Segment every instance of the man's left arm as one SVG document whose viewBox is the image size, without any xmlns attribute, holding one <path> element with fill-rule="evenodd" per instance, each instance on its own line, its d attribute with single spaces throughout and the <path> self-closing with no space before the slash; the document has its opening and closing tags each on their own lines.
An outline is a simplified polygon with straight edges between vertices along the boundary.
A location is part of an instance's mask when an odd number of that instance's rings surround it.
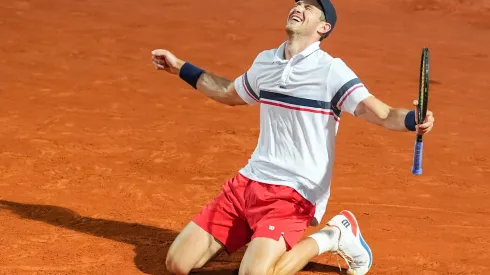
<svg viewBox="0 0 490 275">
<path fill-rule="evenodd" d="M 426 118 L 422 124 L 418 125 L 416 110 L 414 111 L 404 108 L 393 108 L 375 97 L 371 95 L 360 102 L 355 108 L 354 115 L 367 121 L 391 130 L 398 131 L 406 131 L 415 130 L 420 134 L 425 134 L 432 130 L 435 119 L 432 112 L 427 110 Z M 417 101 L 413 101 L 414 108 L 417 104 Z"/>
<path fill-rule="evenodd" d="M 398 131 L 416 131 L 420 134 L 424 134 L 428 132 L 432 129 L 434 121 L 434 117 L 431 111 L 427 111 L 426 117 L 423 123 L 417 126 L 417 122 L 416 107 L 414 111 L 403 108 L 394 108 L 386 104 L 371 94 L 365 85 L 349 67 L 341 59 L 334 59 L 332 68 L 327 78 L 327 82 L 331 90 L 335 91 L 333 98 L 331 100 L 332 105 L 337 109 L 363 119 L 374 124 L 381 126 L 387 129 Z M 412 104 L 417 105 L 416 100 Z"/>
</svg>

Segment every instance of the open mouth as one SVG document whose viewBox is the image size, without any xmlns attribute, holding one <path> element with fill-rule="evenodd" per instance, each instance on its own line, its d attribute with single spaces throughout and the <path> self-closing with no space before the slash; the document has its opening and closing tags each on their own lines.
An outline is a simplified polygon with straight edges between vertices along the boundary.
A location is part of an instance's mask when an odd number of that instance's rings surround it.
<svg viewBox="0 0 490 275">
<path fill-rule="evenodd" d="M 296 22 L 302 22 L 303 20 L 302 16 L 299 14 L 301 13 L 295 12 L 294 13 L 290 15 L 289 19 Z"/>
</svg>

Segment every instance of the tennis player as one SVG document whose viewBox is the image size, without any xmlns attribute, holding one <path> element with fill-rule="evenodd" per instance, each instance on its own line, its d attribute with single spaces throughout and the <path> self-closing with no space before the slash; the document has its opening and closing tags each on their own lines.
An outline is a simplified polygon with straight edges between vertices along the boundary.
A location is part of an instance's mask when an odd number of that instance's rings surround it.
<svg viewBox="0 0 490 275">
<path fill-rule="evenodd" d="M 160 49 L 152 51 L 152 59 L 156 68 L 176 75 L 193 87 L 215 101 L 228 105 L 260 104 L 260 132 L 256 148 L 248 162 L 236 175 L 225 182 L 221 192 L 198 213 L 182 231 L 169 248 L 166 263 L 167 270 L 174 274 L 187 274 L 192 270 L 201 268 L 222 250 L 232 253 L 248 244 L 239 269 L 239 275 L 254 275 L 293 274 L 300 270 L 315 256 L 328 252 L 342 256 L 349 266 L 348 273 L 360 275 L 368 272 L 373 262 L 373 253 L 361 233 L 355 214 L 345 209 L 330 219 L 323 229 L 301 240 L 307 226 L 318 226 L 325 213 L 330 194 L 336 135 L 342 113 L 348 113 L 390 130 L 401 131 L 416 131 L 422 134 L 428 133 L 433 127 L 434 119 L 432 112 L 428 111 L 426 120 L 418 124 L 415 111 L 403 108 L 393 108 L 373 96 L 354 72 L 341 60 L 320 49 L 320 42 L 329 36 L 336 24 L 336 11 L 330 0 L 306 0 L 297 1 L 287 17 L 286 26 L 287 39 L 277 48 L 260 52 L 249 69 L 233 81 L 216 75 L 178 58 L 168 50 Z"/>
</svg>

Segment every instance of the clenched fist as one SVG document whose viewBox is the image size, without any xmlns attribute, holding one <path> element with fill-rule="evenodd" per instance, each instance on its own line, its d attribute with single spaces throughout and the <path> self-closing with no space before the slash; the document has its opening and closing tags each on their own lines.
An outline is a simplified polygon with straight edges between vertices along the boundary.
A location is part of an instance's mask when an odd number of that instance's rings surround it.
<svg viewBox="0 0 490 275">
<path fill-rule="evenodd" d="M 417 109 L 418 104 L 418 100 L 414 100 L 413 105 L 415 106 L 416 122 L 417 124 L 416 128 L 417 134 L 421 135 L 426 134 L 431 131 L 434 125 L 434 123 L 435 119 L 432 111 L 428 110 L 427 111 L 426 116 L 424 121 L 419 123 L 418 118 L 418 107 Z"/>
<path fill-rule="evenodd" d="M 164 70 L 170 73 L 175 74 L 179 74 L 181 68 L 185 62 L 179 59 L 173 55 L 170 51 L 161 49 L 157 49 L 152 51 L 152 59 L 153 63 L 158 70 Z"/>
</svg>

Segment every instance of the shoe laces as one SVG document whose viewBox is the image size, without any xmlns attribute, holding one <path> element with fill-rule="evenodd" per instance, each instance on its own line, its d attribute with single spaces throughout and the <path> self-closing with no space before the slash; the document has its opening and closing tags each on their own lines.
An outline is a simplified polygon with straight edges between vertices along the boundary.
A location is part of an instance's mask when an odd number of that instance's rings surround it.
<svg viewBox="0 0 490 275">
<path fill-rule="evenodd" d="M 355 263 L 353 258 L 343 251 L 340 247 L 340 240 L 342 232 L 339 227 L 335 226 L 336 227 L 339 229 L 339 242 L 337 246 L 338 247 L 336 251 L 333 253 L 337 255 L 337 261 L 340 272 L 342 271 L 338 255 L 340 255 L 345 261 L 350 269 L 351 268 L 351 264 Z"/>
<path fill-rule="evenodd" d="M 353 257 L 349 255 L 341 249 L 340 244 L 339 242 L 337 252 L 336 250 L 335 252 L 333 253 L 337 255 L 337 261 L 340 272 L 342 271 L 338 255 L 339 255 L 344 259 L 347 264 L 349 269 L 352 269 L 357 267 L 361 267 L 364 263 L 363 261 L 356 260 L 355 261 Z M 340 234 L 339 236 L 339 240 L 340 242 Z"/>
<path fill-rule="evenodd" d="M 354 264 L 354 259 L 350 256 L 345 253 L 345 252 L 340 249 L 339 248 L 337 252 L 334 253 L 338 256 L 337 257 L 338 266 L 341 273 L 342 270 L 339 259 L 338 255 L 339 255 L 344 259 L 347 264 L 350 270 L 352 268 L 351 265 L 353 262 Z"/>
<path fill-rule="evenodd" d="M 354 260 L 354 258 L 346 254 L 343 250 L 339 249 L 335 254 L 337 254 L 337 258 L 338 266 L 341 272 L 342 270 L 339 259 L 338 255 L 339 255 L 344 259 L 348 266 L 348 269 L 351 270 L 357 270 L 357 269 L 362 267 L 366 262 L 361 260 Z"/>
</svg>

